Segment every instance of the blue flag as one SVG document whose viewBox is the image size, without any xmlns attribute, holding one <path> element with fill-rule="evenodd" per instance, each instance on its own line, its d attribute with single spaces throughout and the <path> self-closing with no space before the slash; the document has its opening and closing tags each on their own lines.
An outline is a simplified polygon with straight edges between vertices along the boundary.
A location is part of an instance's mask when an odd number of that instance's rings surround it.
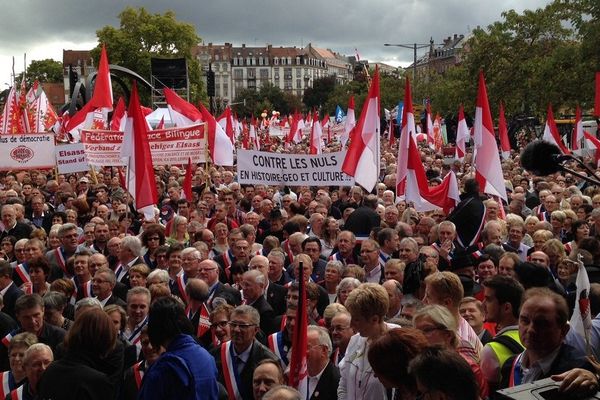
<svg viewBox="0 0 600 400">
<path fill-rule="evenodd" d="M 396 118 L 397 126 L 400 127 L 402 126 L 402 120 L 404 104 L 403 101 L 400 101 L 397 108 L 397 116 Z"/>
<path fill-rule="evenodd" d="M 335 115 L 335 119 L 336 123 L 341 123 L 345 115 L 343 110 L 342 109 L 339 105 L 337 105 Z"/>
</svg>

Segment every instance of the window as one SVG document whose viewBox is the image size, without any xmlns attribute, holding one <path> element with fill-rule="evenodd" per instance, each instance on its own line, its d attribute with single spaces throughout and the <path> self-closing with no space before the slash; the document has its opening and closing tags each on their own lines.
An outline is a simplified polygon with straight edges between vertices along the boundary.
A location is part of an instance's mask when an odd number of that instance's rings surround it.
<svg viewBox="0 0 600 400">
<path fill-rule="evenodd" d="M 269 78 L 269 70 L 265 68 L 261 68 L 260 71 L 260 76 L 261 80 L 264 80 Z"/>
<path fill-rule="evenodd" d="M 256 77 L 256 69 L 254 68 L 248 68 L 247 71 L 247 75 L 248 79 L 255 79 Z"/>
<path fill-rule="evenodd" d="M 296 87 L 297 89 L 301 89 L 302 87 L 301 79 L 296 79 Z"/>
<path fill-rule="evenodd" d="M 229 96 L 228 87 L 228 83 L 223 83 L 222 89 L 223 87 L 222 93 L 223 93 L 222 97 L 227 97 Z"/>
<path fill-rule="evenodd" d="M 235 69 L 234 72 L 234 79 L 239 80 L 243 79 L 243 70 L 241 69 Z"/>
<path fill-rule="evenodd" d="M 298 68 L 296 70 L 296 78 L 302 77 L 301 76 L 301 70 L 302 69 Z"/>
</svg>

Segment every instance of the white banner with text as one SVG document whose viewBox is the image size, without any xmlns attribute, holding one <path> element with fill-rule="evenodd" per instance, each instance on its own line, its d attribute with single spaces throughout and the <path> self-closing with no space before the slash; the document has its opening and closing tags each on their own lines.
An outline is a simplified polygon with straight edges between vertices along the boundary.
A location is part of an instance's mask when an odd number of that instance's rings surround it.
<svg viewBox="0 0 600 400">
<path fill-rule="evenodd" d="M 187 165 L 189 157 L 195 163 L 206 162 L 206 138 L 202 124 L 194 126 L 148 131 L 148 139 L 154 166 L 173 165 Z M 81 130 L 81 142 L 90 165 L 99 166 L 119 166 L 124 165 L 120 155 L 123 136 L 123 132 L 103 130 Z"/>
<path fill-rule="evenodd" d="M 354 178 L 347 175 L 340 170 L 346 153 L 345 151 L 318 155 L 296 154 L 284 154 L 237 149 L 237 163 L 238 183 L 243 184 L 255 184 L 301 186 L 305 185 L 312 186 L 354 186 Z"/>
<path fill-rule="evenodd" d="M 23 169 L 51 169 L 55 167 L 55 142 L 53 133 L 41 133 L 37 134 L 26 134 L 0 135 L 0 170 Z"/>
<path fill-rule="evenodd" d="M 56 165 L 60 174 L 64 174 L 88 171 L 89 169 L 89 164 L 84 149 L 84 144 L 80 143 L 74 143 L 59 145 L 56 146 Z"/>
</svg>

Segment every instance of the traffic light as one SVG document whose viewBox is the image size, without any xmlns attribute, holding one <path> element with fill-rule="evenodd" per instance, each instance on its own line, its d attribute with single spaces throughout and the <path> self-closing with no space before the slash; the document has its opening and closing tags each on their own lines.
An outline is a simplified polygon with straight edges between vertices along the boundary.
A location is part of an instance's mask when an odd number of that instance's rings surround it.
<svg viewBox="0 0 600 400">
<path fill-rule="evenodd" d="M 207 72 L 207 94 L 210 98 L 215 96 L 215 75 L 214 71 L 210 70 L 208 71 Z"/>
</svg>

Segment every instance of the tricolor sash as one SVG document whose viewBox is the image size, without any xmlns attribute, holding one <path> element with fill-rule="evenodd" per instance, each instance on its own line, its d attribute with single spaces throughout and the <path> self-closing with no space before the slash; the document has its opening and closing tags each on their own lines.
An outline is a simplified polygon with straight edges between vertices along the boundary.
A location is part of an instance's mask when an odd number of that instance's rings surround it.
<svg viewBox="0 0 600 400">
<path fill-rule="evenodd" d="M 379 256 L 379 263 L 383 269 L 384 266 L 385 268 L 385 264 L 390 258 L 391 257 L 384 254 L 380 251 Z"/>
<path fill-rule="evenodd" d="M 221 345 L 221 360 L 225 384 L 228 394 L 228 398 L 231 400 L 241 400 L 242 398 L 239 390 L 240 386 L 239 374 L 237 372 L 237 363 L 233 355 L 233 346 L 231 341 L 227 341 Z"/>
<path fill-rule="evenodd" d="M 25 385 L 22 385 L 12 391 L 11 390 L 10 396 L 11 400 L 23 400 L 24 398 L 23 394 L 24 386 Z"/>
<path fill-rule="evenodd" d="M 230 253 L 230 251 L 226 251 L 222 256 L 224 267 L 225 274 L 228 281 L 230 280 L 230 269 L 233 262 L 233 258 Z"/>
<path fill-rule="evenodd" d="M 182 275 L 178 275 L 176 279 L 176 283 L 178 287 L 180 294 L 181 299 L 187 304 L 188 302 L 188 297 L 186 292 L 185 289 L 187 281 L 187 277 L 183 273 Z"/>
<path fill-rule="evenodd" d="M 145 361 L 141 361 L 133 365 L 133 375 L 135 380 L 136 386 L 138 390 L 141 388 L 141 385 L 144 374 L 144 370 L 142 369 L 144 366 Z"/>
<path fill-rule="evenodd" d="M 12 372 L 10 370 L 1 373 L 1 380 L 2 384 L 0 388 L 0 397 L 1 395 L 3 399 L 4 398 L 11 392 L 16 385 Z"/>
<path fill-rule="evenodd" d="M 509 380 L 509 384 L 508 387 L 512 387 L 520 385 L 522 381 L 523 376 L 523 372 L 521 364 L 523 353 L 519 353 L 515 358 L 512 364 Z"/>
<path fill-rule="evenodd" d="M 137 345 L 140 340 L 141 332 L 146 325 L 148 321 L 148 320 L 147 316 L 140 324 L 131 334 L 128 338 L 128 341 L 132 344 Z"/>
<path fill-rule="evenodd" d="M 29 273 L 27 265 L 27 263 L 19 263 L 15 268 L 15 272 L 18 274 L 21 279 L 23 283 L 31 283 L 31 279 Z"/>
<path fill-rule="evenodd" d="M 61 251 L 61 247 L 59 247 L 55 249 L 55 254 L 58 266 L 59 266 L 64 273 L 66 275 L 70 275 L 68 272 L 66 265 L 66 260 L 62 250 Z"/>
<path fill-rule="evenodd" d="M 286 240 L 283 247 L 291 264 L 293 262 L 294 258 L 293 252 L 291 250 L 289 246 L 289 242 Z"/>
<path fill-rule="evenodd" d="M 287 351 L 286 347 L 283 342 L 283 332 L 277 332 L 268 336 L 267 340 L 269 349 L 276 355 L 279 357 L 283 370 L 285 370 L 289 363 L 287 355 Z"/>
<path fill-rule="evenodd" d="M 280 325 L 280 331 L 283 331 L 285 329 L 287 320 L 287 315 L 283 314 L 282 317 Z"/>
</svg>

